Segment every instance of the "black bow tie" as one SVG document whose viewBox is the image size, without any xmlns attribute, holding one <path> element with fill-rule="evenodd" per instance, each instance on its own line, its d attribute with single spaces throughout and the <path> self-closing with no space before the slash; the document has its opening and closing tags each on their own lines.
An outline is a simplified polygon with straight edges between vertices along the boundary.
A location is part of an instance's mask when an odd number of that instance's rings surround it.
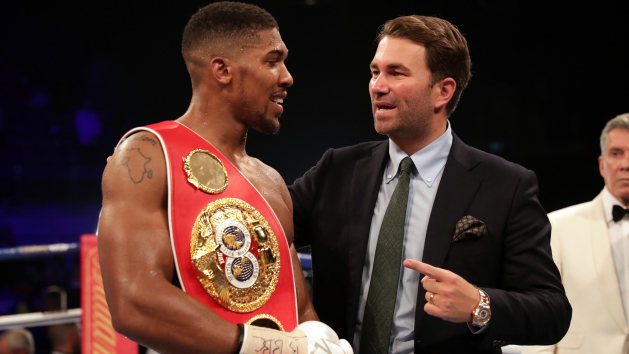
<svg viewBox="0 0 629 354">
<path fill-rule="evenodd" d="M 618 205 L 614 205 L 612 211 L 613 221 L 616 222 L 620 221 L 626 214 L 629 214 L 629 209 L 626 209 Z"/>
</svg>

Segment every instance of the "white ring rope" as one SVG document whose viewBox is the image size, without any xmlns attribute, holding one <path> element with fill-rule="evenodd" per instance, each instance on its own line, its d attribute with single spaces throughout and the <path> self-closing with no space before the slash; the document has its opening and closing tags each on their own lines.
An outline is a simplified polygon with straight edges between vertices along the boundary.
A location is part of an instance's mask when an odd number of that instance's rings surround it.
<svg viewBox="0 0 629 354">
<path fill-rule="evenodd" d="M 41 312 L 21 314 L 0 316 L 0 330 L 4 330 L 16 328 L 23 328 L 53 325 L 67 323 L 77 323 L 81 322 L 82 308 L 77 308 L 65 311 L 45 312 Z"/>
</svg>

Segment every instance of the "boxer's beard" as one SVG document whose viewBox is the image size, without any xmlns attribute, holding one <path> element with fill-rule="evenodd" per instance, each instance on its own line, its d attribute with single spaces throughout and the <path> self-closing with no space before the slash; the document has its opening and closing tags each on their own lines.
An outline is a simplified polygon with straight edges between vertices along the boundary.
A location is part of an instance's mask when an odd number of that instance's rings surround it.
<svg viewBox="0 0 629 354">
<path fill-rule="evenodd" d="M 268 115 L 269 106 L 267 102 L 263 109 L 256 109 L 255 106 L 256 99 L 251 99 L 247 96 L 244 82 L 247 75 L 250 75 L 246 69 L 241 69 L 240 94 L 243 98 L 244 114 L 251 118 L 248 123 L 248 126 L 263 133 L 270 134 L 278 134 L 280 129 L 279 116 L 276 118 L 270 118 Z M 270 100 L 270 95 L 268 99 Z"/>
</svg>

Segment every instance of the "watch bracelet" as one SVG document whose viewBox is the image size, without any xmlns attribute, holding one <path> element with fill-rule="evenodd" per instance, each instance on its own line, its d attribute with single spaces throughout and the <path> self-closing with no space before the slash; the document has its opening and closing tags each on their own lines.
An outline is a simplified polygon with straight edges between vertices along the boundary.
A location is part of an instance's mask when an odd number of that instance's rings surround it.
<svg viewBox="0 0 629 354">
<path fill-rule="evenodd" d="M 478 304 L 474 310 L 472 312 L 472 323 L 471 323 L 473 326 L 481 328 L 485 326 L 489 321 L 488 319 L 484 324 L 479 324 L 476 322 L 476 318 L 477 312 L 481 311 L 481 307 L 486 307 L 489 309 L 490 313 L 490 320 L 491 318 L 491 314 L 490 299 L 488 293 L 476 286 L 472 284 L 475 288 L 479 290 L 480 300 Z"/>
</svg>

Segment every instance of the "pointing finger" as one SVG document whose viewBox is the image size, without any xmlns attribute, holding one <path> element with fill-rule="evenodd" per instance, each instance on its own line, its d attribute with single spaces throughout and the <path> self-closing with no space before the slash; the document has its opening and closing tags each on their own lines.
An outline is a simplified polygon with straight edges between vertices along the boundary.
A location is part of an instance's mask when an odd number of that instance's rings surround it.
<svg viewBox="0 0 629 354">
<path fill-rule="evenodd" d="M 415 270 L 432 278 L 438 281 L 442 281 L 443 277 L 447 275 L 449 272 L 443 269 L 436 267 L 430 265 L 425 263 L 414 260 L 408 259 L 404 261 L 404 266 L 410 269 Z"/>
</svg>

